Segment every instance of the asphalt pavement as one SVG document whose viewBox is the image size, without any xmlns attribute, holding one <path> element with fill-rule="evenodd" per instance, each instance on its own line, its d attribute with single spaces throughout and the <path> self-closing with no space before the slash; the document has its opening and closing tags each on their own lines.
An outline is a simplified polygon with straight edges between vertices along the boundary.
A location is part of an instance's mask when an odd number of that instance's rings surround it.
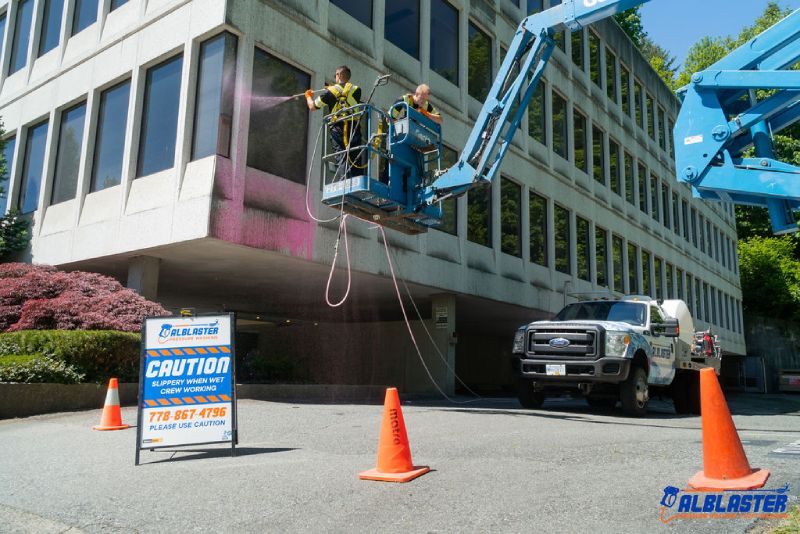
<svg viewBox="0 0 800 534">
<path fill-rule="evenodd" d="M 581 532 L 744 532 L 759 526 L 755 519 L 679 519 L 662 523 L 660 502 L 666 486 L 684 487 L 690 476 L 703 467 L 700 417 L 675 416 L 670 403 L 653 401 L 650 415 L 641 419 L 626 418 L 618 410 L 597 411 L 578 399 L 550 399 L 540 411 L 522 410 L 514 399 L 480 399 L 473 403 L 462 397 L 459 404 L 421 398 L 402 403 L 414 464 L 431 466 L 431 472 L 407 484 L 361 481 L 357 473 L 375 466 L 382 406 L 283 403 L 239 400 L 240 443 L 234 458 L 226 446 L 179 447 L 173 450 L 142 451 L 141 466 L 134 467 L 136 429 L 102 433 L 90 430 L 100 419 L 100 409 L 0 421 L 0 532 Z M 790 504 L 796 504 L 800 481 L 800 454 L 780 454 L 772 452 L 800 440 L 800 396 L 742 395 L 728 399 L 751 466 L 771 469 L 768 489 L 789 484 Z M 123 408 L 123 421 L 135 424 L 136 408 Z"/>
</svg>

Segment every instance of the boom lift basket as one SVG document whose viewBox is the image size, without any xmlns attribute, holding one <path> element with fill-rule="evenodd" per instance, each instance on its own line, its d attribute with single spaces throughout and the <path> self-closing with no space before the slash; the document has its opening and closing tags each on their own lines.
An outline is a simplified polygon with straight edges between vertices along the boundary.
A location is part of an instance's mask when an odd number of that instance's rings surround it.
<svg viewBox="0 0 800 534">
<path fill-rule="evenodd" d="M 441 155 L 441 131 L 439 125 L 404 103 L 398 103 L 387 113 L 368 104 L 358 104 L 325 117 L 326 135 L 323 162 L 324 175 L 322 201 L 327 205 L 353 215 L 411 235 L 422 233 L 441 223 L 442 212 L 439 204 L 428 206 L 421 202 L 423 189 L 440 173 Z M 349 145 L 343 150 L 336 151 L 330 144 L 331 128 L 345 132 L 345 139 L 361 139 L 360 144 Z M 353 129 L 359 129 L 362 135 L 353 135 Z"/>
</svg>

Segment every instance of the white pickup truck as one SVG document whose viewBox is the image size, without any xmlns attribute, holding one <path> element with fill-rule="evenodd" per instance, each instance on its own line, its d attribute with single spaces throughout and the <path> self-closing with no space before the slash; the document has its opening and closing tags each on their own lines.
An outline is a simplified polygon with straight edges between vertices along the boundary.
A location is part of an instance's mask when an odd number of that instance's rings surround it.
<svg viewBox="0 0 800 534">
<path fill-rule="evenodd" d="M 520 403 L 526 408 L 540 408 L 546 397 L 567 393 L 582 394 L 591 406 L 614 407 L 619 400 L 625 413 L 634 416 L 645 415 L 650 395 L 655 392 L 671 396 L 677 413 L 699 413 L 699 369 L 712 366 L 719 375 L 721 360 L 719 346 L 711 332 L 695 332 L 692 317 L 685 303 L 680 300 L 657 301 L 647 296 L 629 296 L 618 299 L 583 300 L 568 305 L 557 314 L 552 321 L 537 321 L 521 327 L 515 335 L 512 353 L 512 366 L 517 378 L 517 392 Z"/>
</svg>

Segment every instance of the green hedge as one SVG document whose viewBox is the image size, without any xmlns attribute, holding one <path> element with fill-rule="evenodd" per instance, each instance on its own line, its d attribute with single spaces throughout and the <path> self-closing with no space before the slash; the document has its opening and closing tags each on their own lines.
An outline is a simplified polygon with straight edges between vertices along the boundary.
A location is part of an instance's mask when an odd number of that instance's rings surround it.
<svg viewBox="0 0 800 534">
<path fill-rule="evenodd" d="M 85 376 L 77 371 L 70 365 L 63 361 L 54 359 L 45 355 L 11 355 L 9 356 L 0 356 L 0 382 L 37 383 L 57 383 L 70 384 L 83 382 Z"/>
<path fill-rule="evenodd" d="M 42 356 L 67 365 L 88 382 L 104 383 L 111 377 L 116 377 L 123 381 L 137 381 L 140 352 L 140 334 L 115 331 L 49 330 L 28 330 L 23 331 L 0 334 L 0 355 L 6 356 L 11 355 L 19 356 L 30 355 Z"/>
</svg>

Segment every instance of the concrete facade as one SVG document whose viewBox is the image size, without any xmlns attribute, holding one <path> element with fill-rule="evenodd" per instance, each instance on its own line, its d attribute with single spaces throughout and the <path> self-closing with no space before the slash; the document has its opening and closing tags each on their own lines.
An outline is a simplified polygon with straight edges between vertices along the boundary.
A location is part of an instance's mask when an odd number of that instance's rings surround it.
<svg viewBox="0 0 800 534">
<path fill-rule="evenodd" d="M 306 139 L 287 129 L 284 141 L 268 147 L 278 159 L 289 144 L 305 146 L 305 164 L 312 162 L 308 188 L 305 176 L 281 176 L 248 166 L 249 146 L 259 139 L 251 127 L 255 56 L 265 54 L 320 87 L 332 78 L 334 66 L 347 63 L 366 94 L 377 75 L 392 72 L 392 83 L 377 92 L 372 102 L 385 107 L 423 81 L 431 86 L 434 103 L 445 115 L 444 141 L 455 150 L 464 144 L 481 103 L 468 94 L 468 37 L 471 25 L 489 36 L 494 70 L 525 12 L 510 0 L 447 0 L 458 13 L 457 85 L 431 70 L 432 4 L 442 0 L 419 0 L 419 58 L 411 56 L 384 38 L 388 0 L 373 0 L 371 29 L 327 0 L 156 0 L 100 1 L 95 22 L 73 35 L 76 2 L 64 1 L 58 45 L 39 57 L 45 1 L 34 0 L 26 65 L 10 73 L 20 1 L 0 1 L 6 20 L 0 84 L 0 110 L 7 139 L 15 138 L 7 184 L 9 207 L 19 205 L 35 164 L 31 128 L 47 122 L 36 208 L 30 211 L 34 234 L 28 261 L 110 274 L 168 307 L 239 312 L 239 329 L 262 354 L 290 359 L 297 380 L 350 384 L 396 384 L 409 392 L 433 389 L 402 316 L 379 232 L 351 219 L 348 229 L 352 282 L 348 301 L 336 309 L 325 305 L 325 292 L 339 222 L 315 223 L 307 212 L 330 219 L 336 212 L 319 204 L 321 166 L 318 155 L 311 159 L 322 113 L 305 115 Z M 614 22 L 605 20 L 586 30 L 601 42 L 598 52 L 602 83 L 592 81 L 592 39 L 585 32 L 582 69 L 573 62 L 573 38 L 555 52 L 545 75 L 546 144 L 532 139 L 525 120 L 502 167 L 503 178 L 518 187 L 517 255 L 504 253 L 501 243 L 509 231 L 502 221 L 501 179 L 492 184 L 489 232 L 491 247 L 469 241 L 468 198 L 457 199 L 456 235 L 434 230 L 418 237 L 386 232 L 400 288 L 422 358 L 442 391 L 461 389 L 454 373 L 471 387 L 496 390 L 509 382 L 508 357 L 514 330 L 523 323 L 552 315 L 576 293 L 613 289 L 635 294 L 649 278 L 653 295 L 692 299 L 698 328 L 713 328 L 728 353 L 745 354 L 733 207 L 693 200 L 688 186 L 676 183 L 674 163 L 663 133 L 678 113 L 678 102 Z M 222 32 L 235 36 L 235 59 L 230 73 L 235 89 L 230 98 L 229 151 L 193 159 L 202 45 Z M 154 173 L 139 176 L 150 71 L 177 55 L 182 56 L 172 166 Z M 103 91 L 128 80 L 130 84 L 119 184 L 95 190 L 91 173 L 97 153 L 99 115 Z M 59 180 L 59 134 L 65 111 L 85 102 L 86 117 L 79 145 L 74 198 L 53 203 L 54 181 Z M 546 199 L 545 266 L 531 261 L 531 192 Z M 569 274 L 556 269 L 555 206 L 567 209 Z M 564 98 L 568 150 L 564 158 L 554 152 L 553 98 Z M 575 113 L 586 116 L 586 172 L 576 167 Z M 652 99 L 653 136 L 635 120 L 634 82 L 642 87 L 640 106 Z M 593 131 L 602 134 L 602 182 L 592 178 Z M 611 187 L 610 144 L 619 145 L 619 193 Z M 330 288 L 335 301 L 345 292 L 346 271 L 339 262 Z M 622 108 L 622 68 L 630 73 L 628 113 Z M 639 167 L 645 170 L 645 208 L 640 207 Z M 613 76 L 617 90 L 608 98 L 607 77 Z M 624 168 L 624 152 L 634 159 L 629 175 Z M 617 262 L 613 252 L 616 237 L 622 245 Z M 599 254 L 598 239 L 606 239 L 605 255 Z M 579 265 L 588 265 L 588 277 L 579 274 Z M 589 232 L 578 235 L 583 220 Z M 626 199 L 628 180 L 633 202 Z"/>
</svg>

